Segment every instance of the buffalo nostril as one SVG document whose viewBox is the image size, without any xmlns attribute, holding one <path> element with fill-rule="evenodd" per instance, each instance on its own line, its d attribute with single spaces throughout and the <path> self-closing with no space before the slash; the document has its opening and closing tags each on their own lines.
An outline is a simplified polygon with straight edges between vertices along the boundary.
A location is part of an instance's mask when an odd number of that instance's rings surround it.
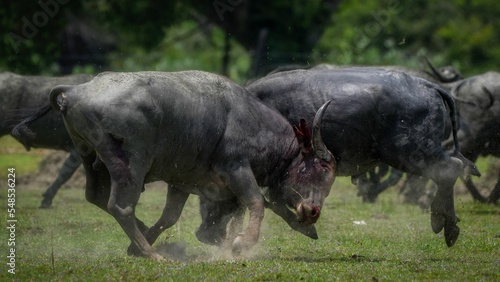
<svg viewBox="0 0 500 282">
<path fill-rule="evenodd" d="M 318 218 L 320 214 L 320 210 L 317 206 L 313 206 L 311 210 L 311 218 L 316 219 Z"/>
<path fill-rule="evenodd" d="M 318 219 L 320 215 L 320 209 L 318 206 L 314 205 L 311 206 L 307 204 L 303 203 L 302 203 L 297 206 L 297 218 L 300 223 L 305 224 L 311 224 L 315 223 Z"/>
</svg>

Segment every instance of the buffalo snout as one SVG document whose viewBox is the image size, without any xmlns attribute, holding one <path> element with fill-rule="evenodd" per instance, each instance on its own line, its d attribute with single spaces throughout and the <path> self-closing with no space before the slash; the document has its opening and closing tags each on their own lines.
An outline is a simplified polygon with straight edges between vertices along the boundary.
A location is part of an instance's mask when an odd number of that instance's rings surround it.
<svg viewBox="0 0 500 282">
<path fill-rule="evenodd" d="M 297 217 L 298 222 L 304 225 L 308 225 L 313 224 L 319 219 L 321 211 L 321 209 L 318 205 L 305 203 L 300 203 L 297 207 L 296 211 Z"/>
</svg>

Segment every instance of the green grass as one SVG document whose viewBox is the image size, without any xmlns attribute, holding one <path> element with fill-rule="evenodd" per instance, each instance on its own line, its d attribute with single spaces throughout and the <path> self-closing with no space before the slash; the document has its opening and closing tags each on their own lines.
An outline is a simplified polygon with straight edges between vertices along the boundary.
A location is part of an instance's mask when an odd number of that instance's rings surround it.
<svg viewBox="0 0 500 282">
<path fill-rule="evenodd" d="M 179 222 L 163 234 L 155 246 L 170 242 L 182 243 L 186 248 L 183 259 L 161 262 L 127 256 L 125 251 L 130 242 L 113 218 L 85 201 L 83 189 L 67 189 L 60 191 L 51 209 L 41 210 L 37 208 L 43 188 L 33 189 L 18 187 L 16 198 L 17 223 L 16 234 L 17 273 L 12 276 L 5 271 L 0 274 L 0 280 L 37 281 L 151 281 L 235 280 L 330 281 L 365 281 L 373 279 L 395 281 L 421 280 L 456 281 L 498 281 L 500 277 L 500 207 L 473 203 L 468 195 L 458 197 L 456 203 L 457 212 L 462 220 L 459 225 L 462 231 L 456 246 L 448 249 L 441 234 L 435 236 L 430 229 L 429 215 L 420 211 L 418 207 L 400 204 L 394 189 L 382 195 L 376 204 L 362 204 L 346 178 L 339 178 L 329 198 L 317 226 L 320 239 L 312 240 L 290 230 L 284 222 L 268 210 L 262 227 L 261 239 L 249 258 L 235 260 L 220 254 L 216 247 L 204 245 L 196 240 L 194 233 L 200 222 L 196 196 L 190 198 Z M 137 208 L 139 217 L 149 225 L 160 215 L 164 201 L 165 186 L 147 187 Z M 365 221 L 367 225 L 355 225 L 353 221 Z"/>
<path fill-rule="evenodd" d="M 12 168 L 16 168 L 16 175 L 26 175 L 37 170 L 39 163 L 47 153 L 47 150 L 40 150 L 34 149 L 29 152 L 27 152 L 23 146 L 10 136 L 5 136 L 0 138 L 0 179 L 2 180 L 7 178 L 7 169 Z"/>
</svg>

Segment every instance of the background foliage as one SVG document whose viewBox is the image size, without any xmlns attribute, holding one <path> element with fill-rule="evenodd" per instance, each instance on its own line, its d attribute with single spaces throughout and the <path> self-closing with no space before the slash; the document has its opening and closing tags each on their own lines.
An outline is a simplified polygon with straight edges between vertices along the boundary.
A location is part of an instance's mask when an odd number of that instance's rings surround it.
<svg viewBox="0 0 500 282">
<path fill-rule="evenodd" d="M 499 5 L 494 5 L 489 1 L 407 1 L 387 0 L 385 1 L 342 1 L 316 48 L 314 54 L 315 60 L 324 60 L 350 64 L 393 64 L 417 66 L 420 60 L 420 56 L 428 56 L 438 65 L 451 64 L 458 68 L 465 74 L 469 75 L 497 69 L 497 62 L 499 58 L 499 22 L 494 20 L 500 13 Z"/>
<path fill-rule="evenodd" d="M 28 74 L 55 74 L 73 72 L 96 73 L 105 70 L 162 70 L 199 69 L 225 74 L 238 81 L 244 81 L 284 64 L 310 65 L 319 63 L 384 65 L 390 64 L 420 67 L 422 56 L 427 56 L 437 65 L 453 64 L 467 76 L 495 69 L 500 57 L 500 22 L 495 20 L 500 14 L 500 6 L 490 0 L 472 1 L 468 0 L 432 1 L 415 0 L 407 1 L 396 0 L 368 1 L 353 0 L 273 1 L 216 0 L 212 1 L 130 1 L 104 0 L 80 1 L 46 0 L 41 2 L 25 1 L 10 1 L 0 8 L 0 22 L 2 33 L 0 53 L 0 69 Z M 27 22 L 41 24 L 28 38 L 22 34 Z M 52 15 L 42 7 L 48 5 Z"/>
</svg>

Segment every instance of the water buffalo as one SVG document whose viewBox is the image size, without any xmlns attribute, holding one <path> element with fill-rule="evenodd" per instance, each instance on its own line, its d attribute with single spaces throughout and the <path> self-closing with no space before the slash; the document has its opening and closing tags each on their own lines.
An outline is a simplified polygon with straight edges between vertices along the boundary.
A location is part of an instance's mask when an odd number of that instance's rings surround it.
<svg viewBox="0 0 500 282">
<path fill-rule="evenodd" d="M 356 178 L 353 182 L 358 188 L 358 195 L 362 197 L 363 202 L 374 203 L 379 194 L 388 188 L 398 183 L 404 173 L 388 166 L 383 164 L 371 170 L 367 173 Z M 443 88 L 448 91 L 453 87 L 454 83 L 464 78 L 459 71 L 451 65 L 435 68 L 426 57 L 425 60 L 430 71 L 413 69 L 399 66 L 383 66 L 384 69 L 391 70 L 401 71 L 411 75 L 419 77 L 438 84 Z M 422 195 L 429 193 L 424 193 L 426 180 L 421 177 L 413 175 L 407 175 L 406 183 L 412 185 L 404 185 L 402 192 L 406 197 L 405 201 L 417 203 Z M 329 68 L 324 66 L 321 68 Z"/>
<path fill-rule="evenodd" d="M 48 104 L 50 90 L 54 87 L 61 84 L 72 85 L 83 83 L 89 81 L 92 77 L 89 75 L 74 75 L 58 77 L 30 76 L 24 76 L 8 72 L 4 72 L 0 74 L 0 137 L 10 133 L 13 127 L 20 121 L 38 111 L 38 108 Z M 50 207 L 53 199 L 59 189 L 74 173 L 81 163 L 78 155 L 65 128 L 61 115 L 56 112 L 51 112 L 29 125 L 33 133 L 29 138 L 23 139 L 23 144 L 28 151 L 31 148 L 45 148 L 66 151 L 70 153 L 59 172 L 57 177 L 44 193 L 41 205 L 42 208 Z"/>
<path fill-rule="evenodd" d="M 395 169 L 385 164 L 381 164 L 365 173 L 353 178 L 353 184 L 357 186 L 358 190 L 358 196 L 362 197 L 363 202 L 373 203 L 380 193 L 399 182 L 404 173 Z M 453 83 L 463 78 L 460 72 L 452 66 L 446 66 L 437 68 L 433 66 L 429 60 L 424 58 L 430 70 L 431 71 L 414 69 L 406 67 L 393 65 L 380 66 L 380 68 L 388 70 L 402 71 L 408 74 L 422 78 L 435 83 L 441 84 L 445 90 L 451 90 Z M 299 65 L 289 65 L 280 67 L 267 74 L 270 75 L 285 71 L 300 69 L 325 70 L 336 70 L 355 67 L 360 67 L 358 66 L 335 65 L 323 63 L 315 66 Z M 419 177 L 411 175 L 410 177 Z"/>
<path fill-rule="evenodd" d="M 496 72 L 489 72 L 464 79 L 457 80 L 452 83 L 448 83 L 440 80 L 439 84 L 450 91 L 457 105 L 457 111 L 460 117 L 460 128 L 457 134 L 461 153 L 468 159 L 475 162 L 479 156 L 489 156 L 500 157 L 500 108 L 499 104 L 500 98 L 500 73 Z M 488 197 L 485 197 L 480 193 L 472 181 L 471 176 L 460 177 L 475 200 L 480 202 L 491 203 L 496 203 L 500 197 L 500 178 Z M 411 202 L 418 202 L 424 208 L 429 199 L 428 191 L 421 197 L 423 194 L 412 190 L 425 190 L 424 187 L 428 179 L 411 179 L 417 177 L 408 175 L 407 183 L 411 183 L 410 187 L 405 187 L 404 194 L 408 191 L 415 197 L 407 199 Z M 454 139 L 451 137 L 443 143 L 444 148 L 453 149 Z M 448 77 L 452 77 L 457 78 L 461 77 L 449 68 L 445 68 L 449 73 Z M 367 191 L 373 191 L 369 187 Z"/>
<path fill-rule="evenodd" d="M 235 238 L 232 244 L 233 253 L 238 254 L 250 248 L 258 241 L 260 226 L 264 213 L 264 199 L 259 186 L 269 187 L 271 205 L 280 206 L 274 209 L 292 213 L 287 206 L 296 210 L 296 221 L 306 226 L 315 223 L 319 217 L 324 199 L 329 193 L 334 180 L 335 160 L 322 141 L 320 129 L 320 122 L 328 103 L 319 109 L 313 123 L 313 134 L 309 129 L 305 120 L 298 119 L 299 125 L 294 127 L 281 115 L 261 102 L 243 88 L 223 77 L 199 71 L 187 71 L 172 73 L 150 72 L 126 73 L 102 73 L 87 83 L 76 86 L 59 86 L 53 89 L 50 95 L 51 106 L 62 113 L 66 127 L 82 159 L 87 178 L 86 199 L 109 213 L 116 219 L 131 241 L 128 253 L 139 256 L 161 259 L 151 246 L 162 231 L 176 222 L 189 194 L 194 193 L 213 201 L 234 201 L 249 209 L 250 219 L 244 234 Z M 165 208 L 158 222 L 148 230 L 135 216 L 135 207 L 145 183 L 162 180 L 170 184 Z"/>
<path fill-rule="evenodd" d="M 461 119 L 462 125 L 458 135 L 462 154 L 469 159 L 474 161 L 480 156 L 489 156 L 500 157 L 500 73 L 491 71 L 483 74 L 474 76 L 460 81 L 453 86 L 451 92 L 457 102 L 457 109 Z M 483 197 L 477 190 L 470 177 L 462 179 L 473 195 L 475 199 L 483 202 L 496 203 L 500 197 L 500 178 L 490 194 L 487 198 Z"/>
<path fill-rule="evenodd" d="M 454 102 L 449 93 L 429 81 L 400 72 L 374 68 L 349 68 L 334 70 L 300 70 L 277 73 L 260 79 L 244 87 L 266 104 L 276 109 L 290 121 L 304 116 L 307 121 L 311 121 L 317 108 L 327 101 L 332 101 L 324 116 L 322 134 L 324 142 L 337 160 L 337 176 L 358 176 L 383 163 L 409 173 L 426 176 L 434 181 L 439 187 L 431 207 L 431 223 L 433 232 L 438 233 L 444 228 L 445 239 L 448 246 L 454 245 L 459 235 L 458 219 L 455 213 L 454 204 L 453 186 L 458 176 L 464 172 L 479 175 L 476 166 L 460 154 L 456 136 L 457 124 Z M 449 136 L 449 120 L 454 138 L 455 151 L 450 155 L 442 149 L 441 142 Z"/>
</svg>

